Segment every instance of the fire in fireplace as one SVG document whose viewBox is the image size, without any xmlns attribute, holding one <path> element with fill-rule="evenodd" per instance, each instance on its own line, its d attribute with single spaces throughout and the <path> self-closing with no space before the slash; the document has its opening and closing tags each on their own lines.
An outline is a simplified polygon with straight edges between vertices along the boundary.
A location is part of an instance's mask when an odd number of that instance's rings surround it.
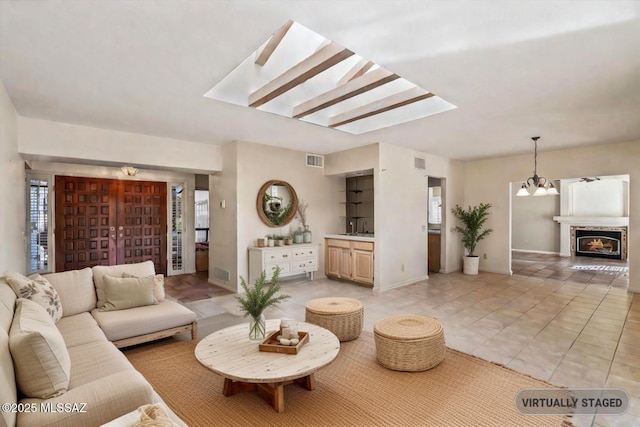
<svg viewBox="0 0 640 427">
<path fill-rule="evenodd" d="M 575 256 L 582 256 L 604 258 L 620 260 L 626 260 L 627 256 L 626 227 L 617 228 L 615 227 L 571 227 L 572 240 L 573 244 L 572 251 Z"/>
</svg>

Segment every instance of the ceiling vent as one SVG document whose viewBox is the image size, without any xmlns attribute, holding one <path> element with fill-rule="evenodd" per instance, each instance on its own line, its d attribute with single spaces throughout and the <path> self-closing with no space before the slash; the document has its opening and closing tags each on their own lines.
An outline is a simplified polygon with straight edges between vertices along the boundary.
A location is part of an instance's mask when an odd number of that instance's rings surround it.
<svg viewBox="0 0 640 427">
<path fill-rule="evenodd" d="M 425 159 L 423 158 L 418 157 L 414 157 L 414 166 L 416 169 L 420 169 L 424 170 L 426 167 Z"/>
<path fill-rule="evenodd" d="M 307 153 L 306 156 L 306 165 L 312 167 L 324 168 L 324 156 L 315 154 L 311 154 Z"/>
</svg>

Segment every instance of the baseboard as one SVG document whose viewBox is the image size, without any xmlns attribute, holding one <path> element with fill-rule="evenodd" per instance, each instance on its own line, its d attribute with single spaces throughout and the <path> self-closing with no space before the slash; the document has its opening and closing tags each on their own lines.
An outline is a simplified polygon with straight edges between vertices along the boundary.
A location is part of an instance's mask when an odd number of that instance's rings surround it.
<svg viewBox="0 0 640 427">
<path fill-rule="evenodd" d="M 210 277 L 208 280 L 208 283 L 217 286 L 235 293 L 238 291 L 232 284 L 228 282 L 220 281 Z"/>
<path fill-rule="evenodd" d="M 511 276 L 512 274 L 511 270 L 506 271 L 502 270 L 487 269 L 483 268 L 479 268 L 479 271 L 482 272 L 492 273 L 497 274 Z"/>
<path fill-rule="evenodd" d="M 376 294 L 382 293 L 391 290 L 412 284 L 423 280 L 427 280 L 429 278 L 428 274 L 417 278 L 413 278 L 406 281 L 395 283 L 389 286 L 384 288 L 385 289 L 374 288 L 373 293 Z"/>
<path fill-rule="evenodd" d="M 512 252 L 527 253 L 543 254 L 554 255 L 560 255 L 560 253 L 559 252 L 547 251 L 529 250 L 523 249 L 512 249 Z"/>
</svg>

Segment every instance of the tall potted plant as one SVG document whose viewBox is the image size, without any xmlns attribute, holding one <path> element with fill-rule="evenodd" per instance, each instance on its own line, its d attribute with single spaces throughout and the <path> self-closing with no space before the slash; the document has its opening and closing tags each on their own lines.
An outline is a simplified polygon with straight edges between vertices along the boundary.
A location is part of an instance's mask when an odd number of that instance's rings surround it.
<svg viewBox="0 0 640 427">
<path fill-rule="evenodd" d="M 454 229 L 462 235 L 462 243 L 468 254 L 463 259 L 463 273 L 470 275 L 478 275 L 479 257 L 475 254 L 475 250 L 478 243 L 493 231 L 493 229 L 487 228 L 483 229 L 490 213 L 489 209 L 493 206 L 488 203 L 480 203 L 482 204 L 464 209 L 457 204 L 451 211 L 463 225 L 457 225 Z"/>
<path fill-rule="evenodd" d="M 250 316 L 251 318 L 249 329 L 249 339 L 252 341 L 260 341 L 264 339 L 266 334 L 266 324 L 264 314 L 264 310 L 271 306 L 275 306 L 291 296 L 283 294 L 276 295 L 280 292 L 280 287 L 277 283 L 280 272 L 280 267 L 275 267 L 271 280 L 267 283 L 265 270 L 264 270 L 251 288 L 247 285 L 244 278 L 240 277 L 242 287 L 245 292 L 244 296 L 240 295 L 235 297 L 239 303 L 241 311 L 243 311 L 245 316 Z"/>
</svg>

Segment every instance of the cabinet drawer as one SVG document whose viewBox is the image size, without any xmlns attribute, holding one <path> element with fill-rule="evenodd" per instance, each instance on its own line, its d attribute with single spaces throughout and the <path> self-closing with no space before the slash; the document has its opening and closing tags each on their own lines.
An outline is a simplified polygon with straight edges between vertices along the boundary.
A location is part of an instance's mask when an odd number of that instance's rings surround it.
<svg viewBox="0 0 640 427">
<path fill-rule="evenodd" d="M 363 250 L 368 251 L 373 251 L 374 249 L 374 243 L 372 242 L 352 241 L 352 248 L 355 249 Z"/>
<path fill-rule="evenodd" d="M 292 251 L 292 255 L 293 259 L 297 259 L 311 257 L 317 257 L 317 249 L 315 248 L 303 248 L 299 249 L 293 249 Z"/>
<path fill-rule="evenodd" d="M 280 275 L 284 274 L 285 273 L 289 273 L 291 270 L 291 263 L 287 261 L 283 262 L 277 263 L 272 263 L 270 262 L 266 264 L 265 265 L 265 269 L 267 277 L 267 279 L 270 279 L 272 275 L 273 270 L 278 266 L 280 267 Z"/>
<path fill-rule="evenodd" d="M 316 271 L 318 265 L 317 258 L 308 258 L 310 259 L 302 260 L 298 260 L 293 262 L 293 271 L 301 271 L 305 272 L 312 271 Z"/>
<path fill-rule="evenodd" d="M 350 240 L 330 239 L 326 239 L 326 246 L 345 248 L 349 249 L 351 246 L 351 242 Z"/>
<path fill-rule="evenodd" d="M 270 251 L 264 253 L 264 263 L 266 264 L 273 263 L 277 263 L 283 261 L 289 261 L 291 257 L 291 250 L 283 250 L 281 251 Z"/>
</svg>

